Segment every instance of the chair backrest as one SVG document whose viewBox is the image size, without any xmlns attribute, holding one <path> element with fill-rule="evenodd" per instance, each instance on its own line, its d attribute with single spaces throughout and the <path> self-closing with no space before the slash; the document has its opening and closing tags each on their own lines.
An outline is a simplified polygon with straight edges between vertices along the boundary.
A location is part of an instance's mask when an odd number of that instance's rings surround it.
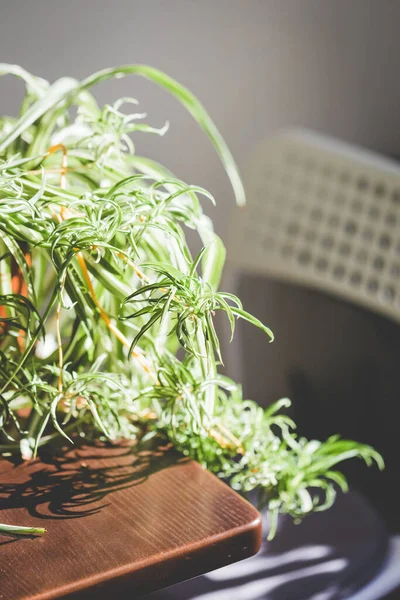
<svg viewBox="0 0 400 600">
<path fill-rule="evenodd" d="M 248 205 L 235 215 L 228 257 L 234 266 L 280 279 L 320 289 L 388 316 L 400 323 L 400 168 L 396 163 L 377 155 L 308 131 L 292 130 L 272 137 L 259 150 L 252 161 L 247 180 Z"/>
</svg>

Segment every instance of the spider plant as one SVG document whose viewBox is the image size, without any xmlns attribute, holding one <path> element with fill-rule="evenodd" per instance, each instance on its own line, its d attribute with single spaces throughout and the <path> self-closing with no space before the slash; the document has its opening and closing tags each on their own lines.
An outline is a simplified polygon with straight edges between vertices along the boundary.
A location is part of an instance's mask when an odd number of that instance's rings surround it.
<svg viewBox="0 0 400 600">
<path fill-rule="evenodd" d="M 337 486 L 346 489 L 346 479 L 336 469 L 337 463 L 355 456 L 382 466 L 382 459 L 371 447 L 334 437 L 323 443 L 297 437 L 293 421 L 281 411 L 290 405 L 284 398 L 265 410 L 242 397 L 240 385 L 217 372 L 223 358 L 213 320 L 217 311 L 225 313 L 233 334 L 237 318 L 250 322 L 273 340 L 272 331 L 244 309 L 238 297 L 217 290 L 225 257 L 224 246 L 202 209 L 201 199 L 213 203 L 213 197 L 202 187 L 186 184 L 157 162 L 137 154 L 134 144 L 136 131 L 164 136 L 168 126 L 157 128 L 147 123 L 145 115 L 137 111 L 135 98 L 124 98 L 100 108 L 90 90 L 101 81 L 133 75 L 143 76 L 166 89 L 185 106 L 212 142 L 228 174 L 239 206 L 245 201 L 240 175 L 228 148 L 203 106 L 186 88 L 156 69 L 140 65 L 103 70 L 81 81 L 63 77 L 52 84 L 13 65 L 0 65 L 0 74 L 21 77 L 26 87 L 18 117 L 0 117 L 0 452 L 5 456 L 19 452 L 26 461 L 36 456 L 39 447 L 62 435 L 72 443 L 75 434 L 90 440 L 166 436 L 182 453 L 195 459 L 243 493 L 258 487 L 262 504 L 268 506 L 272 522 L 270 537 L 274 535 L 277 516 L 281 511 L 299 519 L 313 510 L 323 510 L 332 504 Z M 203 249 L 193 258 L 185 236 L 188 228 L 198 233 Z M 1 524 L 0 533 L 42 534 L 40 530 Z"/>
</svg>

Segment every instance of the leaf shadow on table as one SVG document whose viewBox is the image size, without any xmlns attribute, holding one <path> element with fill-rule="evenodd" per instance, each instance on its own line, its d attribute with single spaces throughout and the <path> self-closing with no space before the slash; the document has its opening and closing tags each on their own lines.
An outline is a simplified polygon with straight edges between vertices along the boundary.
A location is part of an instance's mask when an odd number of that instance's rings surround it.
<svg viewBox="0 0 400 600">
<path fill-rule="evenodd" d="M 39 459 L 30 463 L 16 464 L 2 473 L 0 485 L 0 521 L 4 521 L 1 512 L 24 508 L 30 516 L 42 519 L 75 519 L 98 513 L 107 503 L 106 496 L 129 487 L 142 484 L 153 474 L 163 469 L 169 468 L 186 460 L 163 441 L 153 442 L 151 446 L 145 445 L 134 446 L 125 442 L 120 445 L 108 444 L 84 445 L 78 441 L 72 449 L 54 448 L 41 451 Z"/>
</svg>

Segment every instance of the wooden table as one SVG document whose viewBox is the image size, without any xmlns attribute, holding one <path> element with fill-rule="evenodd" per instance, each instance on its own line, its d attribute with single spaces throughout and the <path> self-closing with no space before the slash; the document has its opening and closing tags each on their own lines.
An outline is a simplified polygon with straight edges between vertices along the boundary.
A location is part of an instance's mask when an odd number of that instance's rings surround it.
<svg viewBox="0 0 400 600">
<path fill-rule="evenodd" d="M 116 446 L 79 447 L 56 455 L 48 453 L 32 463 L 16 465 L 6 460 L 0 461 L 0 523 L 47 527 L 47 535 L 33 539 L 17 539 L 0 535 L 0 599 L 5 600 L 46 600 L 54 598 L 121 598 L 124 593 L 133 600 L 145 592 L 159 589 L 250 556 L 258 551 L 261 539 L 261 522 L 258 512 L 225 484 L 193 462 L 164 447 L 138 451 L 127 444 Z"/>
</svg>

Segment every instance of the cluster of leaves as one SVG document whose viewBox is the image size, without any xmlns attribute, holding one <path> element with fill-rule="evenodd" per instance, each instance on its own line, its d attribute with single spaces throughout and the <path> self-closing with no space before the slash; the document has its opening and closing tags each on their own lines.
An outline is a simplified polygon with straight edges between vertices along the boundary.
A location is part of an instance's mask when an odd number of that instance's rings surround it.
<svg viewBox="0 0 400 600">
<path fill-rule="evenodd" d="M 217 311 L 225 312 L 234 334 L 235 322 L 239 317 L 262 329 L 273 340 L 271 331 L 246 311 L 237 296 L 217 291 L 225 256 L 224 246 L 201 207 L 200 198 L 214 199 L 202 188 L 185 184 L 160 164 L 136 154 L 133 142 L 136 130 L 163 135 L 167 127 L 158 129 L 144 123 L 145 115 L 128 111 L 137 102 L 127 97 L 101 109 L 89 91 L 95 83 L 133 73 L 152 80 L 176 96 L 198 122 L 215 147 L 231 180 L 238 204 L 244 201 L 243 187 L 231 154 L 203 107 L 188 90 L 155 69 L 140 65 L 104 70 L 80 82 L 63 77 L 52 85 L 14 65 L 0 65 L 0 74 L 12 74 L 24 80 L 26 91 L 18 118 L 0 118 L 0 429 L 0 453 L 20 452 L 26 460 L 36 455 L 38 447 L 61 435 L 72 441 L 73 434 L 104 439 L 133 438 L 144 431 L 146 436 L 163 434 L 180 450 L 230 482 L 235 489 L 246 492 L 258 487 L 262 503 L 268 506 L 275 524 L 279 511 L 298 519 L 313 510 L 320 510 L 332 504 L 336 486 L 346 489 L 346 482 L 334 465 L 353 456 L 381 465 L 381 459 L 370 447 L 333 437 L 324 443 L 297 438 L 293 421 L 279 411 L 290 404 L 285 399 L 265 410 L 241 396 L 241 388 L 216 370 L 223 359 L 213 319 Z M 197 231 L 204 249 L 194 259 L 186 240 L 185 227 Z M 0 532 L 34 533 L 34 529 L 3 525 Z"/>
</svg>

